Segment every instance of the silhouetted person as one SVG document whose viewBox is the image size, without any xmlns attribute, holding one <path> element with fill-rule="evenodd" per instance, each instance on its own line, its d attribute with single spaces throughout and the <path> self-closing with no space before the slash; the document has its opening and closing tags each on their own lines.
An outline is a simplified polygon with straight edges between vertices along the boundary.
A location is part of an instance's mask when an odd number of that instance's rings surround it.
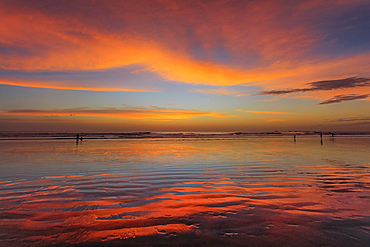
<svg viewBox="0 0 370 247">
<path fill-rule="evenodd" d="M 320 132 L 321 144 L 322 145 L 323 145 L 323 141 L 322 138 L 323 134 L 321 133 Z"/>
<path fill-rule="evenodd" d="M 296 142 L 296 135 L 294 135 L 294 142 Z"/>
<path fill-rule="evenodd" d="M 79 134 L 76 135 L 76 139 L 78 142 L 79 136 Z"/>
</svg>

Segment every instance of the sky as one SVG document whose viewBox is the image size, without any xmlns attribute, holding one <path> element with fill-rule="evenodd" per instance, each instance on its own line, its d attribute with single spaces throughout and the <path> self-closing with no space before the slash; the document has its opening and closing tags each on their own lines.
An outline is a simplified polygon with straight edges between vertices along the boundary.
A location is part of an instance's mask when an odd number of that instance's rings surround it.
<svg viewBox="0 0 370 247">
<path fill-rule="evenodd" d="M 239 0 L 109 0 L 32 0 L 0 0 L 0 131 L 113 131 L 297 131 L 307 130 L 324 131 L 369 131 L 370 126 L 370 0 L 261 0 L 257 1 Z"/>
</svg>

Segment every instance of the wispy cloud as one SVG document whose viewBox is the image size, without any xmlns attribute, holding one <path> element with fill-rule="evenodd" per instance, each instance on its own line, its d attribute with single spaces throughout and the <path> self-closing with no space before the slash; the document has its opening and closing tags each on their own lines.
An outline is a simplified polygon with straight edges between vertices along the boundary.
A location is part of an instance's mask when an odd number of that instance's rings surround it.
<svg viewBox="0 0 370 247">
<path fill-rule="evenodd" d="M 333 80 L 319 81 L 308 83 L 307 82 L 308 87 L 306 88 L 296 88 L 280 90 L 261 91 L 260 95 L 279 95 L 284 94 L 297 93 L 315 91 L 321 91 L 334 90 L 350 88 L 361 87 L 366 87 L 370 86 L 370 78 L 355 77 L 351 77 L 349 78 Z"/>
<path fill-rule="evenodd" d="M 68 85 L 64 82 L 51 82 L 53 81 L 45 82 L 38 82 L 18 81 L 0 80 L 0 84 L 3 85 L 19 86 L 23 87 L 40 88 L 50 89 L 71 90 L 88 91 L 109 92 L 159 92 L 155 90 L 145 89 L 141 89 L 118 87 L 96 87 L 76 86 Z"/>
<path fill-rule="evenodd" d="M 244 110 L 238 109 L 238 111 L 249 113 L 264 114 L 272 114 L 287 115 L 292 115 L 303 114 L 301 113 L 296 113 L 286 112 L 282 112 L 266 111 L 260 111 Z"/>
<path fill-rule="evenodd" d="M 333 59 L 314 59 L 304 56 L 312 50 L 320 39 L 315 31 L 316 18 L 323 18 L 340 10 L 350 9 L 359 3 L 336 4 L 333 0 L 330 13 L 320 13 L 312 17 L 314 6 L 307 5 L 299 14 L 293 13 L 303 2 L 292 3 L 290 9 L 274 1 L 215 1 L 209 4 L 199 1 L 148 1 L 131 1 L 129 5 L 121 1 L 90 1 L 88 11 L 82 2 L 54 2 L 44 6 L 33 1 L 23 3 L 21 9 L 16 1 L 3 1 L 0 6 L 0 14 L 5 25 L 0 29 L 0 43 L 4 51 L 0 55 L 0 68 L 10 70 L 33 71 L 81 71 L 100 70 L 137 65 L 141 70 L 154 72 L 166 80 L 194 84 L 221 85 L 238 85 L 246 83 L 258 83 L 262 85 L 279 84 L 273 80 L 320 74 L 367 72 L 369 55 L 365 53 L 340 55 Z M 217 59 L 219 49 L 225 51 L 230 60 Z M 237 62 L 247 57 L 254 66 L 246 66 Z M 198 54 L 195 50 L 201 50 L 204 56 Z M 48 87 L 46 82 L 38 85 Z"/>
<path fill-rule="evenodd" d="M 343 126 L 344 130 L 347 126 L 348 127 L 352 130 L 358 130 L 360 129 L 368 131 L 370 126 L 370 116 L 355 116 L 353 117 L 349 117 L 339 118 L 331 120 L 327 120 L 327 122 L 335 123 L 335 124 L 339 126 Z"/>
<path fill-rule="evenodd" d="M 340 118 L 333 120 L 330 121 L 334 122 L 349 122 L 366 121 L 370 121 L 370 116 L 357 116 L 359 117 L 354 117 Z"/>
<path fill-rule="evenodd" d="M 332 98 L 327 100 L 320 103 L 319 104 L 321 105 L 335 103 L 339 103 L 345 101 L 349 101 L 361 99 L 365 99 L 369 97 L 370 95 L 368 94 L 362 95 L 354 94 L 351 94 L 347 95 L 337 95 Z"/>
<path fill-rule="evenodd" d="M 6 111 L 0 111 L 0 115 L 11 115 L 34 116 L 63 116 L 67 117 L 82 116 L 107 117 L 123 118 L 138 119 L 190 119 L 200 117 L 215 117 L 220 118 L 233 117 L 233 116 L 216 112 L 208 111 L 189 110 L 169 108 L 161 108 L 152 106 L 150 107 L 134 107 L 125 105 L 121 108 L 105 107 L 98 109 L 93 109 L 85 107 L 81 108 L 65 109 L 46 110 L 28 109 L 10 110 Z"/>
</svg>

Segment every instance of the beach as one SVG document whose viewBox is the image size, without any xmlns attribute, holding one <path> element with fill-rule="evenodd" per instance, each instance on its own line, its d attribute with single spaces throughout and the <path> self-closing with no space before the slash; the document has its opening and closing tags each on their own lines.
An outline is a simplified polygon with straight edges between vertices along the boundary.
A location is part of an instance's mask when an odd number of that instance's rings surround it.
<svg viewBox="0 0 370 247">
<path fill-rule="evenodd" d="M 370 192 L 369 135 L 324 136 L 322 144 L 318 135 L 298 135 L 294 142 L 292 135 L 247 135 L 235 134 L 230 137 L 214 136 L 185 138 L 181 136 L 138 138 L 122 138 L 117 135 L 113 138 L 86 138 L 76 141 L 72 135 L 59 139 L 54 136 L 45 138 L 29 137 L 13 137 L 0 139 L 0 246 L 229 246 L 367 246 L 370 241 Z"/>
</svg>

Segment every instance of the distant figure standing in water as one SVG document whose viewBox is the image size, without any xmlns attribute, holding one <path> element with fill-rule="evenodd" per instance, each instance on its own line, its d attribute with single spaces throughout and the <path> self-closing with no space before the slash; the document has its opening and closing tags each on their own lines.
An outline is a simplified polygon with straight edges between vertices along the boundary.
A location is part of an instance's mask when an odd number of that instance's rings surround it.
<svg viewBox="0 0 370 247">
<path fill-rule="evenodd" d="M 76 135 L 76 139 L 78 142 L 79 138 L 79 134 Z"/>
<path fill-rule="evenodd" d="M 321 144 L 322 145 L 323 145 L 323 141 L 322 138 L 323 134 L 321 133 L 320 132 Z"/>
<path fill-rule="evenodd" d="M 294 142 L 296 142 L 296 135 L 294 135 Z"/>
</svg>

